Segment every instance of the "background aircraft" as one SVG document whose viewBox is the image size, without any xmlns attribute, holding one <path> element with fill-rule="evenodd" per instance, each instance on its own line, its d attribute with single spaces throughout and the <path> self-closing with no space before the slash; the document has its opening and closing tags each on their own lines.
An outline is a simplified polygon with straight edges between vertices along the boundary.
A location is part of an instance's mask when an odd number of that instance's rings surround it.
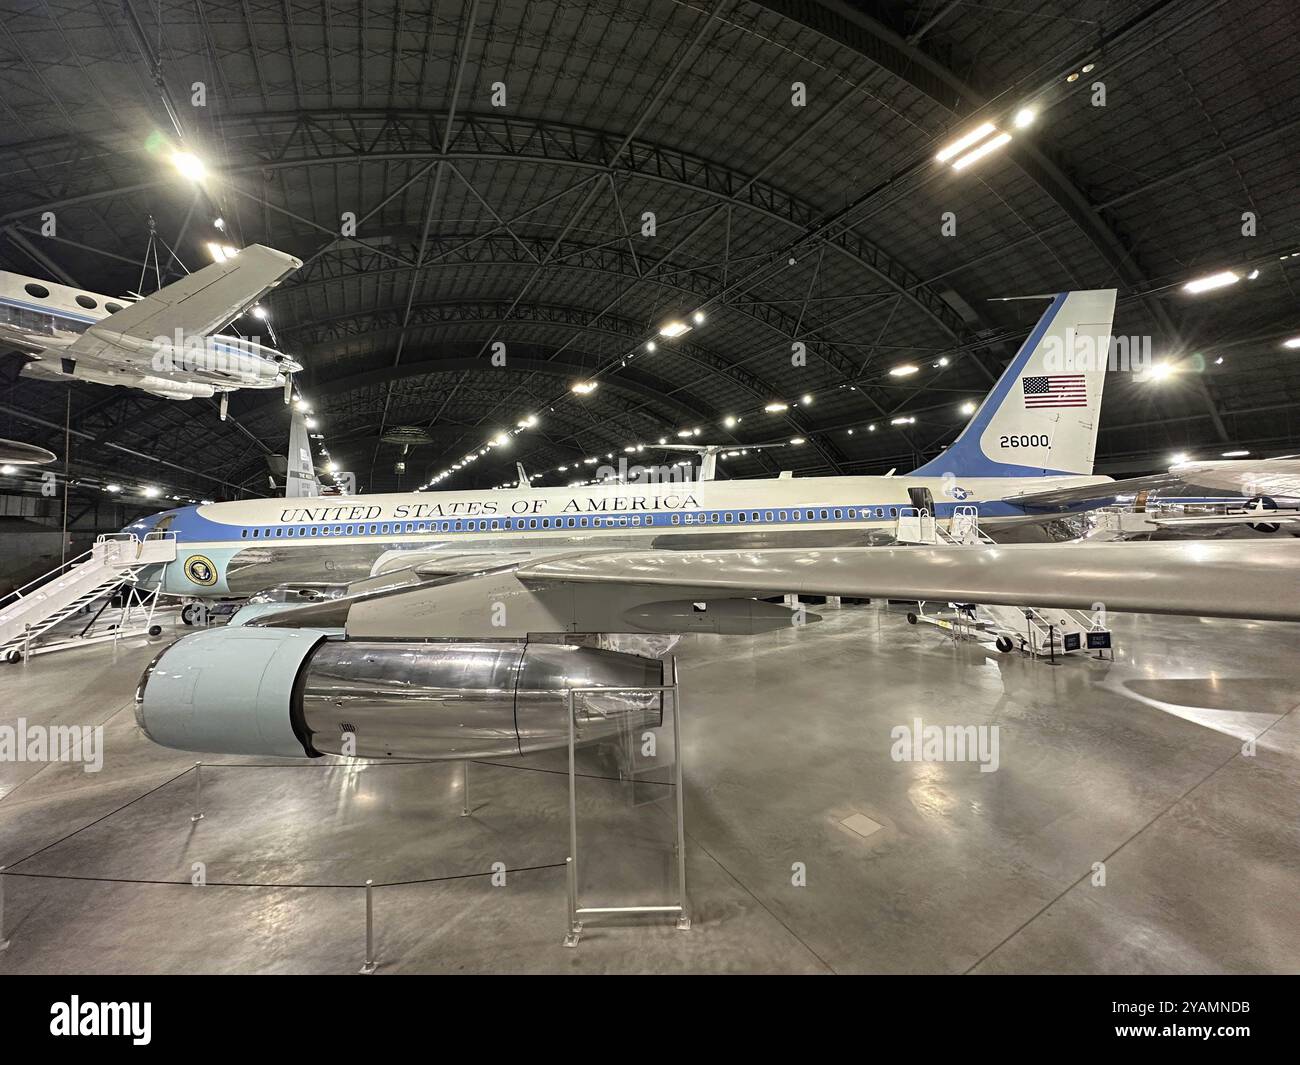
<svg viewBox="0 0 1300 1065">
<path fill-rule="evenodd" d="M 279 351 L 244 338 L 217 334 L 302 263 L 290 255 L 254 244 L 140 299 L 108 297 L 8 272 L 0 272 L 0 346 L 15 349 L 29 357 L 23 375 L 56 380 L 76 380 L 138 388 L 163 397 L 180 400 L 224 394 L 242 388 L 290 388 L 291 375 L 302 367 Z"/>
</svg>

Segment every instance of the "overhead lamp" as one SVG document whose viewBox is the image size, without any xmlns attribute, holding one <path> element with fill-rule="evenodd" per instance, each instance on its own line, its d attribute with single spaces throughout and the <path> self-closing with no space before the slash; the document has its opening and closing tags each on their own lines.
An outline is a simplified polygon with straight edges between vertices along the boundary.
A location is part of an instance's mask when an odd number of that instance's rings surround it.
<svg viewBox="0 0 1300 1065">
<path fill-rule="evenodd" d="M 1175 372 L 1175 367 L 1171 364 L 1164 362 L 1153 364 L 1147 374 L 1146 379 L 1157 383 L 1165 380 Z"/>
<path fill-rule="evenodd" d="M 201 182 L 206 174 L 206 168 L 202 161 L 195 155 L 189 151 L 175 150 L 171 156 L 171 162 L 178 172 L 188 180 L 195 182 Z"/>
<path fill-rule="evenodd" d="M 790 439 L 790 444 L 796 446 L 804 444 L 806 441 L 804 437 L 797 436 Z"/>
<path fill-rule="evenodd" d="M 727 415 L 723 421 L 724 427 L 729 429 L 735 427 L 737 423 L 737 420 L 735 416 Z"/>
<path fill-rule="evenodd" d="M 0 467 L 0 474 L 7 475 L 11 475 L 16 473 L 17 469 L 14 465 L 6 464 Z"/>
<path fill-rule="evenodd" d="M 801 403 L 806 406 L 813 404 L 813 396 L 810 394 L 804 394 L 801 399 Z"/>
<path fill-rule="evenodd" d="M 1247 280 L 1254 280 L 1258 278 L 1260 274 L 1260 270 L 1257 268 L 1251 271 L 1247 276 Z"/>
<path fill-rule="evenodd" d="M 662 325 L 658 331 L 660 336 L 667 338 L 675 338 L 684 334 L 690 330 L 691 326 L 686 323 L 679 320 L 673 320 Z"/>
<path fill-rule="evenodd" d="M 965 401 L 960 408 L 960 413 L 968 416 L 974 413 L 976 409 L 976 404 L 972 401 Z"/>
<path fill-rule="evenodd" d="M 775 401 L 765 405 L 764 409 L 766 413 L 772 414 L 781 413 L 789 409 L 787 403 Z"/>
<path fill-rule="evenodd" d="M 522 430 L 533 427 L 537 422 L 537 418 L 535 415 L 531 415 L 517 422 L 517 428 Z"/>
<path fill-rule="evenodd" d="M 955 160 L 952 165 L 954 170 L 962 170 L 1009 142 L 1011 138 L 1010 134 L 1002 132 L 986 141 L 973 150 Z"/>
<path fill-rule="evenodd" d="M 915 424 L 915 416 L 901 416 L 891 420 L 891 425 L 898 425 Z"/>
<path fill-rule="evenodd" d="M 1038 114 L 1033 108 L 1025 107 L 1017 111 L 1014 117 L 1013 122 L 1016 127 L 1021 129 L 1028 128 L 1035 120 Z"/>
<path fill-rule="evenodd" d="M 1227 458 L 1247 457 L 1250 453 L 1248 450 L 1243 449 L 1239 449 L 1222 453 L 1222 457 Z"/>
<path fill-rule="evenodd" d="M 1081 68 L 1081 72 L 1086 74 L 1091 72 L 1095 67 L 1095 63 L 1087 63 Z"/>
<path fill-rule="evenodd" d="M 934 365 L 937 367 L 944 367 L 948 366 L 950 361 L 947 356 L 941 356 L 938 360 Z"/>
<path fill-rule="evenodd" d="M 304 397 L 299 397 L 295 402 L 295 406 L 299 411 L 309 412 L 310 410 L 308 402 Z"/>
<path fill-rule="evenodd" d="M 1283 347 L 1289 349 L 1300 349 L 1300 336 L 1296 336 L 1288 339 L 1283 342 Z"/>
<path fill-rule="evenodd" d="M 868 430 L 872 432 L 876 431 L 877 426 L 873 423 L 868 425 Z"/>
<path fill-rule="evenodd" d="M 156 498 L 160 493 L 160 489 L 154 486 L 147 486 L 142 489 L 142 495 L 148 498 Z"/>
<path fill-rule="evenodd" d="M 111 483 L 106 485 L 104 490 L 110 493 L 120 493 L 122 489 L 120 485 L 115 483 Z"/>
<path fill-rule="evenodd" d="M 219 231 L 224 232 L 226 224 L 223 218 L 219 217 L 213 220 L 214 227 Z"/>
<path fill-rule="evenodd" d="M 701 325 L 705 322 L 705 314 L 701 311 L 695 311 L 692 317 L 692 320 L 696 326 Z"/>
<path fill-rule="evenodd" d="M 895 377 L 904 377 L 918 372 L 918 367 L 911 364 L 903 364 L 889 369 L 889 375 Z"/>
<path fill-rule="evenodd" d="M 259 305 L 253 307 L 251 312 L 254 317 L 260 320 L 265 320 L 268 318 L 268 314 L 267 310 Z"/>
<path fill-rule="evenodd" d="M 308 417 L 310 418 L 305 419 L 305 424 L 308 429 L 313 429 L 317 427 L 317 419 Z"/>
<path fill-rule="evenodd" d="M 1183 286 L 1184 291 L 1195 294 L 1228 286 L 1239 281 L 1241 276 L 1234 271 L 1227 270 L 1190 281 Z"/>
<path fill-rule="evenodd" d="M 586 395 L 595 391 L 599 383 L 592 381 L 586 382 L 578 382 L 571 386 L 571 391 L 580 395 Z"/>
<path fill-rule="evenodd" d="M 690 429 L 679 430 L 676 434 L 678 438 L 688 438 L 693 435 Z"/>
<path fill-rule="evenodd" d="M 692 435 L 697 436 L 701 435 L 701 429 L 698 427 L 694 427 L 692 430 Z"/>
<path fill-rule="evenodd" d="M 238 249 L 228 245 L 221 245 L 214 242 L 206 242 L 206 248 L 210 256 L 214 262 L 224 262 L 235 257 L 238 253 Z"/>
<path fill-rule="evenodd" d="M 986 122 L 940 150 L 935 157 L 937 162 L 945 162 L 996 131 L 995 125 L 991 122 Z"/>
<path fill-rule="evenodd" d="M 1169 458 L 1169 460 L 1172 465 L 1180 465 L 1186 463 L 1188 460 L 1188 454 L 1185 452 L 1178 452 L 1173 454 Z"/>
</svg>

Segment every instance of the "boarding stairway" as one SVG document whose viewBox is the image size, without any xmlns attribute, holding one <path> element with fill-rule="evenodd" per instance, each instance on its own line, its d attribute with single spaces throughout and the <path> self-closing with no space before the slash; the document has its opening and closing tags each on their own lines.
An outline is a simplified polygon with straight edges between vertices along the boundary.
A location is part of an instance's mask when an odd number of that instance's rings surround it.
<svg viewBox="0 0 1300 1065">
<path fill-rule="evenodd" d="M 1105 648 L 1110 649 L 1109 631 L 1099 619 L 1102 615 L 1064 608 L 947 604 L 953 609 L 940 613 L 926 610 L 927 603 L 921 602 L 908 621 L 934 623 L 955 639 L 976 639 L 994 637 L 998 650 L 1004 653 L 1016 648 L 1029 655 L 1053 657 L 1071 652 L 1090 650 L 1090 637 L 1106 635 Z M 899 544 L 964 546 L 975 547 L 995 545 L 995 541 L 979 528 L 977 507 L 965 505 L 955 507 L 946 528 L 926 508 L 900 507 L 896 524 L 895 539 Z"/>
<path fill-rule="evenodd" d="M 946 528 L 928 509 L 908 506 L 899 508 L 895 529 L 895 539 L 899 544 L 981 546 L 996 543 L 979 528 L 978 508 L 970 505 L 955 506 Z"/>
<path fill-rule="evenodd" d="M 176 554 L 175 533 L 148 534 L 143 540 L 133 534 L 118 533 L 99 536 L 91 549 L 0 599 L 0 660 L 13 661 L 29 652 L 34 642 L 64 621 L 101 600 L 106 600 L 125 588 L 136 605 L 144 605 L 135 586 L 143 569 L 175 560 Z M 119 626 L 111 635 L 121 635 Z"/>
</svg>

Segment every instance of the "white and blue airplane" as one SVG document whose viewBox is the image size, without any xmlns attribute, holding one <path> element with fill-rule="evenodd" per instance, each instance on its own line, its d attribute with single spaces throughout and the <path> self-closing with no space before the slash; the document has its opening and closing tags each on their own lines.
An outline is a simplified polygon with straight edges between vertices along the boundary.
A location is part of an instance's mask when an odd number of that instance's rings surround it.
<svg viewBox="0 0 1300 1065">
<path fill-rule="evenodd" d="M 727 546 L 750 549 L 847 546 L 890 542 L 901 510 L 911 507 L 944 520 L 960 507 L 975 508 L 983 524 L 1026 520 L 1033 494 L 1103 485 L 1111 480 L 1092 473 L 1116 290 L 1059 293 L 955 443 L 935 459 L 904 476 L 853 476 L 673 482 L 646 485 L 602 484 L 586 487 L 444 492 L 320 498 L 307 502 L 279 499 L 236 501 L 181 508 L 142 519 L 125 530 L 142 536 L 153 531 L 175 533 L 179 558 L 161 576 L 161 591 L 180 596 L 246 596 L 273 585 L 297 582 L 345 583 L 437 557 L 572 551 L 576 548 L 681 550 Z M 1062 366 L 1062 353 L 1072 349 L 1102 353 L 1077 367 Z"/>
<path fill-rule="evenodd" d="M 907 476 L 790 478 L 577 487 L 488 491 L 250 500 L 180 508 L 137 522 L 129 532 L 174 534 L 177 558 L 152 577 L 167 595 L 253 597 L 228 626 L 204 629 L 164 647 L 142 676 L 136 698 L 136 722 L 154 742 L 181 750 L 295 757 L 324 755 L 450 759 L 516 755 L 566 746 L 570 732 L 569 691 L 595 685 L 603 693 L 585 698 L 580 741 L 663 722 L 663 698 L 650 688 L 674 682 L 664 655 L 680 633 L 755 634 L 816 620 L 781 596 L 816 595 L 1075 608 L 1300 621 L 1300 597 L 1276 591 L 1294 587 L 1300 556 L 1297 541 L 889 546 L 904 507 L 944 517 L 970 506 L 989 524 L 1027 520 L 1038 496 L 1061 492 L 1110 493 L 1114 482 L 1091 474 L 1115 291 L 1064 292 L 1056 297 L 962 434 L 945 453 Z M 1062 350 L 1081 339 L 1104 357 L 1082 368 L 1059 365 Z"/>
<path fill-rule="evenodd" d="M 218 331 L 243 314 L 302 262 L 267 246 L 253 245 L 241 250 L 226 249 L 219 260 L 143 297 L 112 297 L 0 270 L 0 348 L 18 351 L 28 359 L 21 371 L 24 376 L 137 388 L 173 401 L 221 396 L 223 419 L 228 392 L 243 388 L 284 388 L 287 402 L 292 376 L 303 367 L 277 350 L 243 337 L 219 335 Z"/>
</svg>

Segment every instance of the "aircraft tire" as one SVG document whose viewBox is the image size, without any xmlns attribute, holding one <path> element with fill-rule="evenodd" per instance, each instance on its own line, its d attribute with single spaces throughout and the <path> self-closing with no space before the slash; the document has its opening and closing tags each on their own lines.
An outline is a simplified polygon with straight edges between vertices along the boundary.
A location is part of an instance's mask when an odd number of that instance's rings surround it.
<svg viewBox="0 0 1300 1065">
<path fill-rule="evenodd" d="M 906 616 L 907 622 L 912 625 L 916 625 L 918 622 L 918 618 L 915 613 L 909 612 Z"/>
<path fill-rule="evenodd" d="M 1012 640 L 1008 637 L 1004 635 L 999 635 L 995 641 L 995 646 L 998 651 L 1004 654 L 1010 653 L 1014 645 Z"/>
</svg>

